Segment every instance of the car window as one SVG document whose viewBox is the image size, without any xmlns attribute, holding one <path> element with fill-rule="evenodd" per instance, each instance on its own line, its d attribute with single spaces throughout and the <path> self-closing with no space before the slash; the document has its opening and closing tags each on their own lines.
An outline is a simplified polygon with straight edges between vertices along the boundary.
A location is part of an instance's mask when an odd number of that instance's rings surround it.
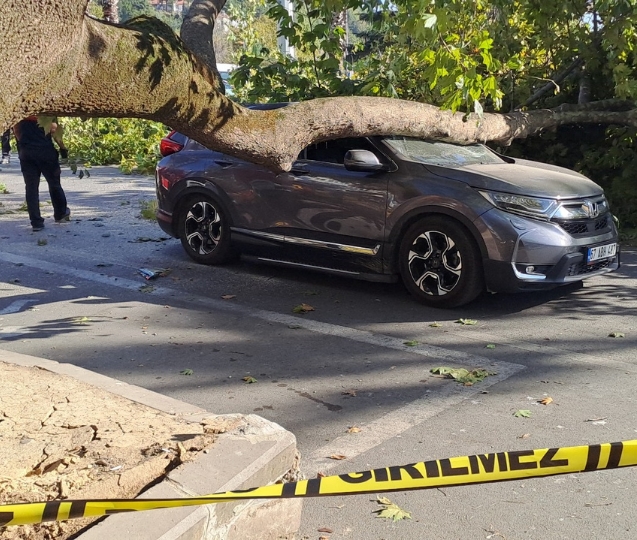
<svg viewBox="0 0 637 540">
<path fill-rule="evenodd" d="M 385 143 L 405 160 L 439 166 L 458 167 L 469 165 L 507 163 L 482 144 L 465 145 L 459 145 L 436 141 L 429 141 L 421 139 L 401 136 L 393 136 L 382 139 Z"/>
<path fill-rule="evenodd" d="M 301 152 L 298 159 L 303 159 L 313 161 L 317 161 L 338 164 L 343 164 L 346 153 L 350 150 L 359 149 L 368 150 L 374 153 L 382 162 L 386 161 L 366 138 L 342 138 L 322 142 L 310 145 Z"/>
</svg>

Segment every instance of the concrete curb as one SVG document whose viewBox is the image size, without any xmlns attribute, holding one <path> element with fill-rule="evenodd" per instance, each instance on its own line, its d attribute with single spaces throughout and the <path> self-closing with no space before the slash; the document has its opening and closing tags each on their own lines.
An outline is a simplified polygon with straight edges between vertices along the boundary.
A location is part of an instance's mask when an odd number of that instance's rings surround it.
<svg viewBox="0 0 637 540">
<path fill-rule="evenodd" d="M 237 427 L 220 435 L 207 454 L 202 454 L 194 461 L 181 465 L 170 473 L 166 479 L 141 494 L 139 498 L 174 498 L 251 488 L 275 482 L 290 472 L 299 469 L 295 436 L 277 424 L 255 415 L 224 415 L 220 418 L 231 420 Z M 105 538 L 133 538 L 137 540 L 269 540 L 293 538 L 300 525 L 302 503 L 300 499 L 267 500 L 159 510 L 137 513 L 124 513 L 110 516 L 76 537 L 79 540 L 101 540 Z M 43 368 L 51 372 L 68 376 L 133 401 L 170 414 L 177 414 L 187 421 L 200 422 L 205 419 L 220 417 L 193 405 L 71 365 L 8 351 L 0 350 L 0 360 L 22 366 Z"/>
</svg>

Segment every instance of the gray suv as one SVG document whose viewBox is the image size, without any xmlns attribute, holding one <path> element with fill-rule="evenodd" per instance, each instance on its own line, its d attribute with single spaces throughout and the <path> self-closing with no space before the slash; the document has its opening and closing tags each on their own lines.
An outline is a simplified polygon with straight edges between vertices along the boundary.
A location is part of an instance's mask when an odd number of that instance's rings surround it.
<svg viewBox="0 0 637 540">
<path fill-rule="evenodd" d="M 308 146 L 299 156 L 291 171 L 278 174 L 240 159 L 210 150 L 174 131 L 161 142 L 162 159 L 156 168 L 157 220 L 164 231 L 180 239 L 187 254 L 198 263 L 221 264 L 239 255 L 258 261 L 375 281 L 395 281 L 399 276 L 410 293 L 425 305 L 447 308 L 461 306 L 475 299 L 482 291 L 505 292 L 547 289 L 619 269 L 619 247 L 616 227 L 602 189 L 586 177 L 560 167 L 502 156 L 482 145 L 463 146 L 400 136 L 335 139 Z"/>
</svg>

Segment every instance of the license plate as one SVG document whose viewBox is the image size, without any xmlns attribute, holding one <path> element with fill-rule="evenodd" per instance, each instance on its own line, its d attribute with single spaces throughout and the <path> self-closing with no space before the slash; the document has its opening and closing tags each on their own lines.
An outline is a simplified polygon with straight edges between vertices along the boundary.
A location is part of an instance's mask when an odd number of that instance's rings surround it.
<svg viewBox="0 0 637 540">
<path fill-rule="evenodd" d="M 609 258 L 615 256 L 617 251 L 617 244 L 615 243 L 594 247 L 588 249 L 587 260 L 587 264 L 603 259 Z"/>
</svg>

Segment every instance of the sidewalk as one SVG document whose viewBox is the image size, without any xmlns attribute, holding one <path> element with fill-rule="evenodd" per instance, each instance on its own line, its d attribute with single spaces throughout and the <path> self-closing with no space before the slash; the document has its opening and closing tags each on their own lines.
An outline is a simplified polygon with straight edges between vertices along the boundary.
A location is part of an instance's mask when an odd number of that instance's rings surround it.
<svg viewBox="0 0 637 540">
<path fill-rule="evenodd" d="M 69 365 L 0 350 L 0 374 L 3 390 L 0 401 L 0 503 L 5 504 L 62 499 L 134 498 L 151 485 L 148 497 L 178 497 L 253 487 L 277 481 L 297 466 L 295 437 L 277 425 L 253 415 L 216 416 L 194 406 Z M 79 538 L 238 538 L 284 538 L 294 534 L 299 525 L 301 507 L 298 501 L 267 501 L 259 504 L 225 505 L 166 510 L 111 516 Z M 9 527 L 1 533 L 4 539 L 66 539 L 93 523 L 93 518 L 29 526 Z"/>
</svg>

